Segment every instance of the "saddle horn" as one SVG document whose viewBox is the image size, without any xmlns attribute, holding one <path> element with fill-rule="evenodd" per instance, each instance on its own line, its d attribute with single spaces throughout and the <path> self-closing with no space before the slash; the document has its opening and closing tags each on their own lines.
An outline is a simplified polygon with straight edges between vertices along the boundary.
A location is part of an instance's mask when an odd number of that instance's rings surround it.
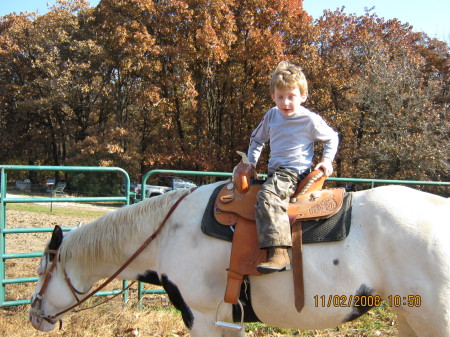
<svg viewBox="0 0 450 337">
<path fill-rule="evenodd" d="M 241 193 L 247 193 L 249 189 L 250 185 L 250 181 L 252 177 L 257 179 L 257 174 L 251 163 L 250 163 L 246 154 L 240 151 L 236 151 L 242 158 L 241 162 L 235 167 L 234 166 L 232 179 L 237 189 Z"/>
</svg>

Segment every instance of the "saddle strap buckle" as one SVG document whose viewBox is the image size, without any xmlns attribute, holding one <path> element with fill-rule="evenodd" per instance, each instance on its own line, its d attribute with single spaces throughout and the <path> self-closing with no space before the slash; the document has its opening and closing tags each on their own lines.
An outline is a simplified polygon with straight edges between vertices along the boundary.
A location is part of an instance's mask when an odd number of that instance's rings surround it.
<svg viewBox="0 0 450 337">
<path fill-rule="evenodd" d="M 244 311 L 243 306 L 240 300 L 238 300 L 238 303 L 240 307 L 241 311 L 241 319 L 240 323 L 229 322 L 219 321 L 218 318 L 219 308 L 224 301 L 225 300 L 221 300 L 218 304 L 217 306 L 216 313 L 216 317 L 215 326 L 221 328 L 227 329 L 235 331 L 241 331 L 244 327 Z"/>
</svg>

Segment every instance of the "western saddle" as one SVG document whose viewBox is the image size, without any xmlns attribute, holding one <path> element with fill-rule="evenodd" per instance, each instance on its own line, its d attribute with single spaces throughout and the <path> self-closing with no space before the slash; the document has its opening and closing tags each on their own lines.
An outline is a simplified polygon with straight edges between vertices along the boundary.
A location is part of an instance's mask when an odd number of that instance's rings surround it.
<svg viewBox="0 0 450 337">
<path fill-rule="evenodd" d="M 267 251 L 259 249 L 256 229 L 255 214 L 256 195 L 262 184 L 250 184 L 251 179 L 258 176 L 252 166 L 244 159 L 233 169 L 233 177 L 231 182 L 225 184 L 215 200 L 214 215 L 217 221 L 224 226 L 235 226 L 225 295 L 223 302 L 242 305 L 239 300 L 241 285 L 245 276 L 250 275 L 261 275 L 256 268 L 258 264 L 267 261 Z M 321 190 L 326 177 L 320 169 L 310 173 L 299 185 L 295 193 L 291 196 L 287 213 L 292 227 L 292 260 L 295 296 L 295 305 L 298 312 L 302 310 L 304 303 L 303 271 L 302 254 L 302 236 L 301 223 L 305 220 L 317 220 L 330 217 L 338 212 L 343 202 L 344 189 Z M 241 329 L 242 325 L 217 321 L 215 325 L 236 329 Z"/>
</svg>

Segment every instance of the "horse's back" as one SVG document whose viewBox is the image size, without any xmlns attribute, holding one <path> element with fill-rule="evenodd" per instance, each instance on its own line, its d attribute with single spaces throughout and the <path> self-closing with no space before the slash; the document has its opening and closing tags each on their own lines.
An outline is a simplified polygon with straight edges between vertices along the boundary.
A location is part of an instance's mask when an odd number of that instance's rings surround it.
<svg viewBox="0 0 450 337">
<path fill-rule="evenodd" d="M 388 213 L 398 218 L 411 219 L 415 219 L 415 221 L 420 221 L 431 222 L 436 220 L 436 225 L 446 224 L 450 227 L 450 199 L 404 186 L 394 185 L 376 187 L 374 189 L 355 192 L 355 200 L 362 200 L 361 204 L 369 203 L 375 207 L 380 211 Z"/>
<path fill-rule="evenodd" d="M 387 240 L 391 236 L 393 240 L 402 239 L 406 242 L 415 242 L 431 249 L 439 249 L 446 254 L 450 254 L 450 245 L 444 244 L 450 240 L 450 199 L 403 186 L 389 185 L 355 193 L 353 208 L 354 212 L 353 223 L 363 223 L 370 222 L 373 228 L 368 229 L 371 235 L 382 236 Z"/>
</svg>

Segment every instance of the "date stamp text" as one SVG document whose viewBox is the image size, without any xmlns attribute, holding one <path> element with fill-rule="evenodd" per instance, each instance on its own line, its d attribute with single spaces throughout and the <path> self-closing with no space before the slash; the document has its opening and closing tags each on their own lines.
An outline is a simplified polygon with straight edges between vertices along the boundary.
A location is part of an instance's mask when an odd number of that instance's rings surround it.
<svg viewBox="0 0 450 337">
<path fill-rule="evenodd" d="M 315 307 L 377 307 L 382 305 L 383 299 L 378 295 L 326 295 L 314 295 L 314 303 Z M 420 295 L 409 295 L 405 296 L 395 295 L 389 295 L 385 301 L 389 307 L 398 307 L 402 306 L 413 307 L 420 307 L 422 302 Z"/>
</svg>

